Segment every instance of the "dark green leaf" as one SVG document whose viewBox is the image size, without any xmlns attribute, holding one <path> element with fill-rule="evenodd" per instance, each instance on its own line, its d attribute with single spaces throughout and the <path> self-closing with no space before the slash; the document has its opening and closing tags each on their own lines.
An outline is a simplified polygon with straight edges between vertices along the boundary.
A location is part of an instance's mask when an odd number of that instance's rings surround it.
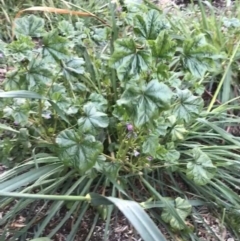
<svg viewBox="0 0 240 241">
<path fill-rule="evenodd" d="M 49 60 L 53 60 L 57 61 L 62 60 L 66 58 L 68 58 L 67 43 L 67 39 L 58 35 L 58 33 L 56 30 L 49 32 L 43 36 L 43 57 L 45 58 L 49 58 Z"/>
<path fill-rule="evenodd" d="M 108 116 L 104 113 L 96 110 L 95 106 L 93 104 L 89 103 L 89 104 L 84 105 L 83 110 L 85 114 L 85 116 L 80 118 L 78 121 L 78 124 L 80 128 L 84 131 L 89 131 L 93 128 L 105 128 L 108 126 L 109 122 Z"/>
<path fill-rule="evenodd" d="M 186 121 L 184 122 L 189 122 L 192 118 L 199 114 L 202 109 L 203 105 L 203 100 L 199 97 L 194 96 L 190 91 L 186 89 L 184 90 L 179 90 L 178 88 L 177 93 L 177 98 L 175 101 L 176 103 L 173 109 L 173 114 L 175 115 L 180 119 L 182 119 Z"/>
<path fill-rule="evenodd" d="M 160 136 L 165 136 L 167 134 L 167 130 L 170 126 L 169 125 L 163 117 L 159 117 L 158 119 L 154 120 L 154 130 L 153 128 L 154 133 L 156 133 Z"/>
<path fill-rule="evenodd" d="M 131 86 L 125 90 L 121 98 L 117 103 L 118 105 L 122 105 L 126 107 L 129 115 L 133 120 L 133 121 L 136 126 L 140 126 L 146 123 L 156 114 L 165 109 L 169 106 L 172 95 L 172 92 L 169 87 L 162 83 L 160 83 L 156 80 L 152 80 L 146 85 L 139 87 Z"/>
<path fill-rule="evenodd" d="M 56 141 L 60 149 L 59 152 L 59 157 L 65 164 L 78 170 L 83 173 L 92 168 L 96 162 L 98 157 L 102 152 L 103 148 L 102 143 L 96 141 L 94 137 L 90 135 L 84 135 L 73 130 L 64 130 L 57 136 Z"/>
<path fill-rule="evenodd" d="M 149 40 L 148 42 L 152 52 L 152 55 L 157 58 L 164 59 L 168 59 L 173 56 L 173 55 L 175 51 L 175 42 L 172 40 L 167 32 L 168 31 L 161 31 L 156 40 Z"/>
<path fill-rule="evenodd" d="M 39 91 L 41 88 L 41 86 L 46 86 L 52 82 L 52 75 L 49 68 L 46 65 L 43 60 L 39 60 L 33 59 L 29 64 L 26 75 L 26 79 L 29 83 L 29 89 L 35 91 Z"/>
<path fill-rule="evenodd" d="M 122 81 L 127 81 L 130 77 L 134 76 L 138 76 L 141 72 L 148 70 L 149 66 L 151 63 L 151 54 L 150 50 L 147 46 L 143 45 L 144 46 L 138 46 L 132 38 L 124 38 L 126 39 L 122 39 L 116 40 L 115 45 L 115 50 L 111 58 L 110 62 L 113 67 L 117 70 L 118 78 Z"/>
<path fill-rule="evenodd" d="M 159 140 L 158 136 L 152 135 L 150 135 L 143 143 L 142 148 L 142 152 L 149 155 L 154 158 L 158 158 L 159 156 L 160 155 L 165 153 L 166 151 L 164 147 L 159 144 Z"/>
<path fill-rule="evenodd" d="M 57 104 L 51 100 L 48 100 L 52 106 L 53 108 L 56 112 L 61 118 L 63 120 L 67 123 L 70 124 L 69 120 L 68 119 L 64 113 L 59 107 L 58 104 Z"/>
<path fill-rule="evenodd" d="M 161 19 L 161 16 L 158 10 L 151 10 L 146 14 L 140 15 L 136 15 L 135 19 L 134 20 L 134 29 L 135 33 L 144 38 L 150 40 L 155 40 L 162 29 L 167 28 Z"/>
<path fill-rule="evenodd" d="M 185 68 L 186 68 L 191 72 L 193 76 L 200 78 L 202 78 L 206 72 L 212 70 L 214 63 L 213 57 L 215 53 L 215 49 L 210 45 L 207 43 L 203 34 L 201 34 L 193 38 L 189 39 L 188 39 L 184 42 L 183 51 L 182 61 Z"/>
<path fill-rule="evenodd" d="M 108 106 L 108 102 L 102 95 L 95 93 L 91 93 L 90 97 L 89 95 L 89 101 L 90 99 L 91 103 L 93 103 L 95 107 L 98 111 L 106 111 Z"/>
<path fill-rule="evenodd" d="M 81 58 L 68 58 L 64 63 L 63 74 L 66 79 L 70 81 L 72 80 L 72 76 L 73 77 L 79 76 L 79 75 L 84 73 L 84 66 L 83 68 L 84 60 Z"/>
</svg>

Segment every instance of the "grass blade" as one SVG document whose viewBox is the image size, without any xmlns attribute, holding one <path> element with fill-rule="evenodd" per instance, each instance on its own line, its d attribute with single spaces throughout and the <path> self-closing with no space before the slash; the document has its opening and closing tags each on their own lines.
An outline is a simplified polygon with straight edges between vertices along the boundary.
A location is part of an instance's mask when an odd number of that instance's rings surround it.
<svg viewBox="0 0 240 241">
<path fill-rule="evenodd" d="M 163 235 L 158 228 L 143 209 L 141 207 L 139 204 L 133 201 L 129 201 L 116 198 L 112 197 L 104 197 L 97 194 L 91 193 L 90 195 L 92 200 L 90 201 L 94 205 L 99 205 L 109 203 L 109 204 L 113 204 L 119 208 L 119 209 L 126 217 L 131 223 L 145 241 L 166 241 L 165 237 Z"/>
</svg>

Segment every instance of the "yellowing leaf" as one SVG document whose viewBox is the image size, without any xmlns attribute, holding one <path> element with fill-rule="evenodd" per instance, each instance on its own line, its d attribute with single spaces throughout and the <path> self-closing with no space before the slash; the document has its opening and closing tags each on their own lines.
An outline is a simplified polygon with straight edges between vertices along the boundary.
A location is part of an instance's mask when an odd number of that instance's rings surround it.
<svg viewBox="0 0 240 241">
<path fill-rule="evenodd" d="M 216 170 L 216 166 L 214 166 L 211 160 L 206 153 L 202 152 L 200 149 L 196 148 L 194 148 L 193 151 L 193 158 L 194 160 L 190 162 L 188 162 L 187 167 L 187 176 L 189 179 L 193 179 L 194 182 L 199 185 L 205 185 L 214 177 Z"/>
<path fill-rule="evenodd" d="M 165 222 L 170 224 L 172 228 L 177 229 L 175 230 L 180 230 L 184 229 L 184 227 L 182 223 L 180 223 L 178 219 L 182 220 L 184 222 L 187 216 L 190 214 L 192 207 L 187 200 L 182 199 L 182 198 L 179 197 L 175 199 L 175 203 L 174 208 L 176 213 L 173 212 L 167 208 L 164 208 L 161 216 L 162 218 Z M 177 218 L 176 219 L 176 215 L 177 213 L 179 217 Z"/>
</svg>

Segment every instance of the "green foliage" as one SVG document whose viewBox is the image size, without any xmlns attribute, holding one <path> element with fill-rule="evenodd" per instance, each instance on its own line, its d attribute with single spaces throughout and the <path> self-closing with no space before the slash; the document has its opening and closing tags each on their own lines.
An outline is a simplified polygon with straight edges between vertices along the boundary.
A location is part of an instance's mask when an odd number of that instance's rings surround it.
<svg viewBox="0 0 240 241">
<path fill-rule="evenodd" d="M 185 221 L 185 218 L 190 214 L 192 206 L 191 208 L 191 206 L 187 201 L 179 197 L 175 199 L 175 205 L 174 207 L 180 218 L 184 221 Z M 180 223 L 178 221 L 175 217 L 175 216 L 171 214 L 167 208 L 164 208 L 161 216 L 164 221 L 168 223 L 170 223 L 171 227 L 175 229 L 180 230 L 184 229 L 184 226 Z"/>
<path fill-rule="evenodd" d="M 83 106 L 83 110 L 85 115 L 78 120 L 78 124 L 81 130 L 82 130 L 85 132 L 87 132 L 92 130 L 95 128 L 105 128 L 108 126 L 109 122 L 108 116 L 105 113 L 98 111 L 97 110 L 93 104 L 90 103 Z"/>
<path fill-rule="evenodd" d="M 121 97 L 117 102 L 118 106 L 126 107 L 126 112 L 130 119 L 136 126 L 140 126 L 148 122 L 150 122 L 153 117 L 158 114 L 163 110 L 168 108 L 172 95 L 172 91 L 169 87 L 162 83 L 160 83 L 156 80 L 152 80 L 146 85 L 140 86 L 138 87 L 133 85 L 127 88 L 123 93 Z"/>
<path fill-rule="evenodd" d="M 168 32 L 163 30 L 163 31 L 160 32 L 156 39 L 157 40 L 149 40 L 148 42 L 149 44 L 154 57 L 158 58 L 165 59 L 169 60 L 174 54 L 176 50 L 175 51 L 175 46 L 176 44 L 171 38 L 168 33 Z"/>
<path fill-rule="evenodd" d="M 204 153 L 201 150 L 197 149 L 193 149 L 193 154 L 194 162 L 189 162 L 187 165 L 187 176 L 191 179 L 193 179 L 196 184 L 200 185 L 204 185 L 208 183 L 214 176 L 216 171 L 216 166 L 214 166 L 210 158 Z"/>
<path fill-rule="evenodd" d="M 178 119 L 181 119 L 187 122 L 191 121 L 192 117 L 196 116 L 197 114 L 201 112 L 203 105 L 203 100 L 195 95 L 194 97 L 190 91 L 186 89 L 184 90 L 179 90 L 178 88 L 176 95 L 176 100 L 175 98 L 176 103 L 173 109 L 173 113 L 175 114 Z"/>
<path fill-rule="evenodd" d="M 59 157 L 66 165 L 70 166 L 83 173 L 93 167 L 96 162 L 98 155 L 102 153 L 102 143 L 95 140 L 94 136 L 88 135 L 83 135 L 82 133 L 78 133 L 73 130 L 63 130 L 56 138 L 56 142 L 60 148 L 59 153 Z"/>
<path fill-rule="evenodd" d="M 195 216 L 192 212 L 193 203 L 212 205 L 214 210 L 239 210 L 240 199 L 234 187 L 239 185 L 239 140 L 223 129 L 223 125 L 238 125 L 239 117 L 231 115 L 238 108 L 223 104 L 216 107 L 211 111 L 206 110 L 202 96 L 207 83 L 219 74 L 218 67 L 228 65 L 227 71 L 221 79 L 228 79 L 231 75 L 238 58 L 238 48 L 231 56 L 229 63 L 225 55 L 199 26 L 195 20 L 178 30 L 180 19 L 172 15 L 170 19 L 156 9 L 150 9 L 145 5 L 124 5 L 121 11 L 116 11 L 116 5 L 104 3 L 101 7 L 96 3 L 96 11 L 104 12 L 104 17 L 111 26 L 99 25 L 87 19 L 62 19 L 51 24 L 45 19 L 31 15 L 17 19 L 15 29 L 15 39 L 9 43 L 0 42 L 0 49 L 8 66 L 13 67 L 7 74 L 0 93 L 1 102 L 0 118 L 7 121 L 0 125 L 0 162 L 10 167 L 0 180 L 1 199 L 0 210 L 10 204 L 14 206 L 0 221 L 0 225 L 6 224 L 25 208 L 34 208 L 34 198 L 46 199 L 45 205 L 50 205 L 51 212 L 35 226 L 35 238 L 40 237 L 53 216 L 66 204 L 69 211 L 63 219 L 47 236 L 52 239 L 72 214 L 76 219 L 66 240 L 73 240 L 85 213 L 91 206 L 98 205 L 93 226 L 89 234 L 90 237 L 99 216 L 106 219 L 106 231 L 104 240 L 108 240 L 108 230 L 113 204 L 121 210 L 145 240 L 164 240 L 162 234 L 136 202 L 121 199 L 138 200 L 143 208 L 149 208 L 148 213 L 160 226 L 164 225 L 171 236 L 178 235 L 181 240 L 198 240 L 197 236 L 189 231 L 186 224 L 186 217 L 194 220 Z M 19 206 L 11 201 L 13 197 L 30 198 L 22 201 Z M 225 25 L 233 29 L 237 21 L 229 20 L 231 24 L 225 21 Z M 35 220 L 30 218 L 26 231 L 34 226 Z M 23 233 L 16 232 L 13 239 L 24 238 Z M 71 201 L 71 205 L 67 205 L 64 201 Z M 55 196 L 56 192 L 60 192 L 61 196 Z M 108 5 L 111 10 L 104 8 Z"/>
<path fill-rule="evenodd" d="M 115 42 L 115 49 L 114 53 L 111 57 L 111 63 L 113 67 L 117 69 L 117 71 L 118 77 L 120 81 L 125 81 L 130 77 L 138 77 L 141 72 L 149 70 L 148 69 L 148 67 L 151 62 L 151 58 L 150 51 L 148 46 L 143 44 L 144 43 L 137 43 L 131 38 L 127 38 L 125 39 L 120 39 Z"/>
<path fill-rule="evenodd" d="M 31 16 L 26 16 L 20 19 L 16 19 L 15 24 L 15 32 L 16 36 L 20 36 L 21 35 L 25 36 L 38 37 L 42 36 L 42 35 L 44 31 L 44 21 L 42 18 L 34 16 L 35 15 L 29 15 Z"/>
<path fill-rule="evenodd" d="M 145 39 L 150 40 L 155 40 L 158 36 L 161 30 L 165 29 L 166 27 L 163 21 L 161 21 L 161 16 L 159 12 L 159 11 L 153 9 L 147 12 L 147 14 L 141 15 L 139 15 L 137 14 L 134 19 L 134 32 L 139 36 Z"/>
<path fill-rule="evenodd" d="M 199 78 L 203 77 L 207 70 L 211 70 L 214 64 L 213 55 L 215 52 L 213 46 L 207 43 L 205 38 L 203 34 L 194 37 L 190 39 L 186 39 L 186 40 L 183 45 L 182 60 L 184 68 L 185 67 L 190 70 L 191 74 L 196 77 L 200 77 Z"/>
<path fill-rule="evenodd" d="M 62 60 L 67 58 L 68 57 L 67 52 L 68 54 L 67 45 L 67 39 L 60 36 L 59 37 L 58 31 L 54 30 L 53 31 L 46 33 L 43 38 L 42 41 L 43 46 L 42 51 L 43 57 L 50 61 L 53 59 L 56 61 Z"/>
</svg>

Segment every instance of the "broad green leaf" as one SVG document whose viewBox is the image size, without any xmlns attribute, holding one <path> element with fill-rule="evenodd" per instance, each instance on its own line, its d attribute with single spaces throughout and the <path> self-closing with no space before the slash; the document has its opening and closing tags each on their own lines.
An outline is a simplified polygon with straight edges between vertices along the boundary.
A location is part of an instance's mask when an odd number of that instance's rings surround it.
<svg viewBox="0 0 240 241">
<path fill-rule="evenodd" d="M 206 72 L 212 70 L 214 63 L 213 57 L 215 53 L 215 49 L 210 45 L 207 43 L 203 34 L 201 34 L 197 36 L 190 39 L 188 39 L 184 42 L 183 49 L 182 62 L 184 67 L 188 69 L 192 74 L 194 76 L 200 78 L 202 78 Z"/>
<path fill-rule="evenodd" d="M 156 74 L 153 74 L 154 77 L 156 75 L 159 80 L 167 80 L 169 81 L 170 74 L 169 67 L 168 65 L 161 62 L 157 64 L 156 69 Z"/>
<path fill-rule="evenodd" d="M 184 140 L 184 136 L 187 132 L 187 131 L 184 126 L 185 125 L 174 125 L 174 127 L 172 127 L 171 131 L 172 139 L 173 141 L 180 140 Z"/>
<path fill-rule="evenodd" d="M 197 116 L 200 112 L 202 110 L 203 104 L 203 100 L 199 97 L 194 96 L 188 89 L 182 90 L 177 89 L 177 96 L 173 110 L 173 114 L 180 119 L 182 119 L 186 122 L 192 121 L 191 120 L 192 118 Z"/>
<path fill-rule="evenodd" d="M 233 27 L 231 28 L 239 28 L 240 26 L 240 20 L 237 18 L 231 18 L 223 17 L 222 20 L 225 27 L 229 28 Z"/>
<path fill-rule="evenodd" d="M 5 82 L 4 83 L 4 90 L 7 91 L 22 90 L 20 89 L 24 90 L 28 88 L 27 84 L 26 83 L 25 79 L 21 78 L 21 76 L 19 76 L 18 69 L 11 72 L 7 73 Z"/>
<path fill-rule="evenodd" d="M 89 97 L 89 100 L 92 101 L 90 102 L 94 104 L 95 108 L 99 111 L 106 111 L 108 107 L 108 102 L 102 95 L 95 93 L 91 93 Z"/>
<path fill-rule="evenodd" d="M 13 55 L 14 59 L 18 59 L 16 57 L 16 53 L 20 53 L 24 55 L 22 56 L 20 56 L 18 60 L 21 60 L 29 56 L 26 56 L 30 51 L 32 51 L 35 45 L 32 40 L 30 36 L 24 36 L 22 35 L 18 37 L 18 39 L 10 43 L 7 47 L 9 51 Z"/>
<path fill-rule="evenodd" d="M 93 128 L 105 128 L 108 126 L 109 122 L 108 116 L 105 113 L 98 111 L 97 110 L 93 104 L 89 103 L 85 105 L 84 105 L 83 109 L 85 116 L 80 118 L 78 121 L 78 124 L 80 128 L 84 131 L 89 131 Z"/>
<path fill-rule="evenodd" d="M 166 152 L 165 148 L 159 144 L 159 140 L 158 136 L 152 135 L 150 135 L 143 143 L 142 148 L 142 152 L 149 155 L 154 158 L 158 158 L 158 157 Z"/>
<path fill-rule="evenodd" d="M 99 172 L 103 172 L 104 168 L 104 162 L 105 164 L 106 157 L 102 155 L 99 155 L 97 158 L 95 163 L 93 167 L 95 169 Z"/>
<path fill-rule="evenodd" d="M 52 75 L 49 68 L 47 66 L 42 60 L 38 60 L 34 59 L 29 64 L 26 74 L 26 79 L 29 83 L 29 90 L 40 92 L 41 88 L 42 87 L 40 86 L 45 87 L 52 82 Z"/>
<path fill-rule="evenodd" d="M 167 134 L 167 130 L 170 126 L 169 125 L 163 117 L 159 117 L 159 118 L 154 120 L 154 129 L 151 131 L 155 131 L 153 132 L 156 133 L 160 136 L 165 136 Z"/>
<path fill-rule="evenodd" d="M 63 74 L 65 78 L 69 81 L 71 81 L 73 76 L 74 77 L 79 76 L 79 75 L 84 73 L 84 66 L 83 68 L 84 60 L 81 58 L 68 58 L 64 63 L 63 70 Z"/>
<path fill-rule="evenodd" d="M 174 207 L 177 213 L 182 220 L 185 221 L 186 218 L 191 212 L 192 207 L 187 200 L 182 199 L 182 198 L 179 197 L 175 199 L 175 202 Z M 162 218 L 165 222 L 170 224 L 172 228 L 177 229 L 175 230 L 180 230 L 184 229 L 184 227 L 176 218 L 171 212 L 169 212 L 168 208 L 164 208 L 162 213 L 161 216 Z"/>
<path fill-rule="evenodd" d="M 188 178 L 193 180 L 196 184 L 200 185 L 204 185 L 208 183 L 214 176 L 216 171 L 216 166 L 214 166 L 211 160 L 206 153 L 202 152 L 200 149 L 196 148 L 194 148 L 193 151 L 193 158 L 194 160 L 190 162 L 188 162 L 187 167 L 187 173 L 186 173 Z"/>
<path fill-rule="evenodd" d="M 120 39 L 116 40 L 115 45 L 115 50 L 112 56 L 111 57 L 110 62 L 111 66 L 115 68 L 117 70 L 117 74 L 120 81 L 126 81 L 132 76 L 136 77 L 141 73 L 147 70 L 148 70 L 149 66 L 151 63 L 151 53 L 149 47 L 145 45 L 145 44 L 141 46 L 135 42 L 132 38 L 126 38 L 124 39 Z"/>
<path fill-rule="evenodd" d="M 67 43 L 67 39 L 58 35 L 58 31 L 54 30 L 44 35 L 42 42 L 43 40 L 43 46 L 42 50 L 43 56 L 44 58 L 48 58 L 49 60 L 53 60 L 57 61 L 62 60 L 68 58 Z"/>
<path fill-rule="evenodd" d="M 174 144 L 175 143 L 167 143 L 166 148 L 166 152 L 162 154 L 160 159 L 164 160 L 167 167 L 169 169 L 173 172 L 177 170 L 179 162 L 178 161 L 180 157 L 180 152 L 175 149 Z"/>
<path fill-rule="evenodd" d="M 148 10 L 147 14 L 140 15 L 136 15 L 134 21 L 134 32 L 140 36 L 148 40 L 155 40 L 162 29 L 167 28 L 161 19 L 161 16 L 159 12 L 160 11 L 154 10 L 153 9 L 149 11 Z"/>
<path fill-rule="evenodd" d="M 44 31 L 44 19 L 41 18 L 34 15 L 29 15 L 31 16 L 25 16 L 21 18 L 17 18 L 14 23 L 15 25 L 14 31 L 16 35 L 17 36 L 21 35 L 25 35 L 33 37 L 41 37 Z"/>
<path fill-rule="evenodd" d="M 122 212 L 137 231 L 139 233 L 143 240 L 148 241 L 166 241 L 165 237 L 163 235 L 159 229 L 150 218 L 147 214 L 141 207 L 139 204 L 133 201 L 128 201 L 112 197 L 104 197 L 94 193 L 90 193 L 91 198 L 91 202 L 94 206 L 101 205 L 108 205 L 113 204 Z"/>
<path fill-rule="evenodd" d="M 14 110 L 12 114 L 13 117 L 15 122 L 20 123 L 18 124 L 24 125 L 28 123 L 28 120 L 29 114 L 28 110 L 22 109 L 23 108 L 19 108 L 15 110 Z"/>
<path fill-rule="evenodd" d="M 167 31 L 163 30 L 165 31 L 161 31 L 156 40 L 149 40 L 148 43 L 151 49 L 153 57 L 160 58 L 160 60 L 164 59 L 168 59 L 173 56 L 173 55 L 175 51 L 175 42 L 172 40 Z"/>
<path fill-rule="evenodd" d="M 152 135 L 150 135 L 143 143 L 142 148 L 142 152 L 146 154 L 150 154 L 150 152 L 152 156 L 155 157 L 156 155 L 157 150 L 159 145 L 159 140 L 158 136 Z"/>
<path fill-rule="evenodd" d="M 118 177 L 118 173 L 121 167 L 119 163 L 113 162 L 105 162 L 103 166 L 103 171 L 101 172 L 106 173 L 110 176 L 114 178 L 116 178 L 117 175 Z"/>
<path fill-rule="evenodd" d="M 172 95 L 172 92 L 169 87 L 162 83 L 160 83 L 156 80 L 152 80 L 146 85 L 139 87 L 131 86 L 125 90 L 121 98 L 117 102 L 118 105 L 126 107 L 128 114 L 133 121 L 136 126 L 140 126 L 146 123 L 156 114 L 163 110 L 168 108 L 169 106 Z"/>
<path fill-rule="evenodd" d="M 57 136 L 56 141 L 59 147 L 59 157 L 66 165 L 74 168 L 82 173 L 83 173 L 92 168 L 96 162 L 98 156 L 102 153 L 103 149 L 102 143 L 96 141 L 94 137 L 90 135 L 84 135 L 80 132 L 76 132 L 73 130 L 64 130 Z"/>
<path fill-rule="evenodd" d="M 73 24 L 70 23 L 70 21 L 64 20 L 63 20 L 59 22 L 58 25 L 58 29 L 60 30 L 61 34 L 62 34 L 67 37 L 70 38 L 74 37 L 75 31 Z"/>
<path fill-rule="evenodd" d="M 52 106 L 53 108 L 56 112 L 61 118 L 63 120 L 67 123 L 70 124 L 69 120 L 68 119 L 65 115 L 63 111 L 59 108 L 58 104 L 57 104 L 51 100 L 48 100 Z"/>
</svg>

